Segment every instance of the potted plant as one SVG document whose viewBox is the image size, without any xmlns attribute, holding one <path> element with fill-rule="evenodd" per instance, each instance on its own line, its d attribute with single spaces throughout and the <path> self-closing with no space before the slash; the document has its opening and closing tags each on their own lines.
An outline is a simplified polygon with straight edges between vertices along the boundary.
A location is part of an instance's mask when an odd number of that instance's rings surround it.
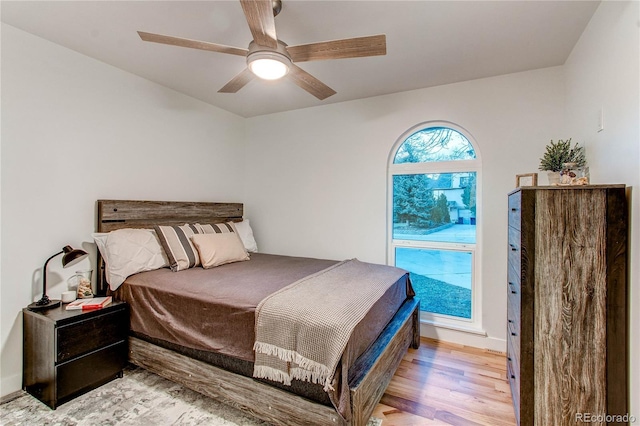
<svg viewBox="0 0 640 426">
<path fill-rule="evenodd" d="M 574 163 L 571 167 L 585 167 L 586 161 L 584 147 L 578 146 L 577 142 L 572 148 L 571 138 L 565 141 L 559 140 L 554 143 L 553 139 L 546 147 L 546 151 L 540 161 L 539 170 L 548 172 L 549 184 L 556 184 L 560 182 L 560 173 L 565 167 L 565 163 Z"/>
</svg>

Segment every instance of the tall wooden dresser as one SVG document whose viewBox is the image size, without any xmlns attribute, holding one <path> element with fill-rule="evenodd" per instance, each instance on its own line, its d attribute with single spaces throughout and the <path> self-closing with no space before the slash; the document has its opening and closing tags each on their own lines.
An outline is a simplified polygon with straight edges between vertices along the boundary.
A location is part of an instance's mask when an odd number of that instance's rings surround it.
<svg viewBox="0 0 640 426">
<path fill-rule="evenodd" d="M 627 412 L 627 303 L 626 299 L 627 241 L 627 206 L 624 185 L 592 185 L 583 187 L 523 187 L 509 193 L 508 262 L 507 366 L 516 417 L 519 425 L 573 425 L 577 423 L 606 424 Z"/>
</svg>

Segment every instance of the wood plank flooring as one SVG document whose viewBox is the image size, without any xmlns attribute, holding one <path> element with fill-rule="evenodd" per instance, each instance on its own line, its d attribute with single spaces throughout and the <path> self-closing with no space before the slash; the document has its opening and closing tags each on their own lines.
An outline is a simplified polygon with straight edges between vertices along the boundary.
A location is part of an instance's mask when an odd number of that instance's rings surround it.
<svg viewBox="0 0 640 426">
<path fill-rule="evenodd" d="M 383 426 L 458 425 L 474 425 L 509 426 L 516 425 L 509 386 L 506 377 L 506 359 L 504 354 L 430 339 L 422 337 L 419 350 L 409 349 L 381 400 L 374 412 L 373 416 L 383 419 Z"/>
</svg>

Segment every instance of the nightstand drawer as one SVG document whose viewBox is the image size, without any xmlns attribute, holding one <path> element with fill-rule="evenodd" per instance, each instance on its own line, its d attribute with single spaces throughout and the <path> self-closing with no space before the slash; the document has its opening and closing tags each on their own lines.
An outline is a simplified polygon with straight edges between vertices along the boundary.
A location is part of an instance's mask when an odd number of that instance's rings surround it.
<svg viewBox="0 0 640 426">
<path fill-rule="evenodd" d="M 106 312 L 101 315 L 60 327 L 56 331 L 57 345 L 56 362 L 60 363 L 78 356 L 113 344 L 121 341 L 128 335 L 128 311 L 123 309 Z"/>
<path fill-rule="evenodd" d="M 92 389 L 120 375 L 127 363 L 128 351 L 128 343 L 124 341 L 105 348 L 60 365 L 56 369 L 58 388 L 58 405 L 86 390 Z"/>
</svg>

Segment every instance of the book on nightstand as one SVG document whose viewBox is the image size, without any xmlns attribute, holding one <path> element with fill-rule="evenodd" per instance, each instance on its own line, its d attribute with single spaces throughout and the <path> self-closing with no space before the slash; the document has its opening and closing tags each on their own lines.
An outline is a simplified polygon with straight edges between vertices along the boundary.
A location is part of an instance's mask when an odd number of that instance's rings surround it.
<svg viewBox="0 0 640 426">
<path fill-rule="evenodd" d="M 108 305 L 112 302 L 112 296 L 108 296 L 104 297 L 97 297 L 85 299 L 78 299 L 66 305 L 66 310 L 89 310 L 100 309 Z"/>
</svg>

